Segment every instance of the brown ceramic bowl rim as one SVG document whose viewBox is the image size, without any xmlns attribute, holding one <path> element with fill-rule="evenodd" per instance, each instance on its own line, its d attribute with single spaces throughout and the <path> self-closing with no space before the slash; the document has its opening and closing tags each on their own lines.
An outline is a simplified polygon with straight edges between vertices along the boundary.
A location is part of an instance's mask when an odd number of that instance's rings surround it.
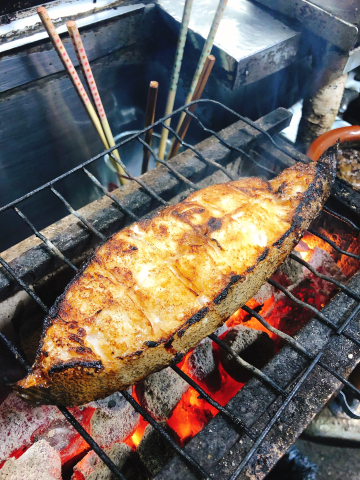
<svg viewBox="0 0 360 480">
<path fill-rule="evenodd" d="M 352 126 L 344 127 L 328 131 L 317 138 L 310 146 L 307 152 L 307 156 L 314 161 L 317 161 L 325 151 L 339 141 L 340 145 L 353 146 L 360 144 L 360 126 L 356 125 L 350 125 Z"/>
</svg>

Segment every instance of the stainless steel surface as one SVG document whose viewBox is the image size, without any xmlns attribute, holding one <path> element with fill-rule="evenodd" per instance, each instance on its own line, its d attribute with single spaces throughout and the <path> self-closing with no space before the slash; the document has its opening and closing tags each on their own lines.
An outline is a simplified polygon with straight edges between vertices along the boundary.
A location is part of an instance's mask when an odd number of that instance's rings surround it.
<svg viewBox="0 0 360 480">
<path fill-rule="evenodd" d="M 294 61 L 297 55 L 300 33 L 277 19 L 268 12 L 249 0 L 229 0 L 222 20 L 215 38 L 213 53 L 216 55 L 216 64 L 232 74 L 234 78 L 234 88 L 251 83 L 280 70 Z M 193 4 L 189 27 L 189 39 L 195 47 L 202 46 L 203 39 L 207 37 L 218 0 L 195 0 Z M 158 4 L 177 21 L 181 20 L 184 1 L 158 0 Z"/>
<path fill-rule="evenodd" d="M 348 57 L 347 62 L 344 68 L 343 73 L 347 73 L 354 69 L 360 65 L 360 47 L 357 47 L 357 48 L 350 51 Z"/>
<path fill-rule="evenodd" d="M 63 66 L 48 38 L 42 45 L 32 46 L 25 46 L 19 51 L 8 50 L 3 55 L 0 62 L 0 92 L 22 85 L 58 72 L 63 71 Z M 119 49 L 135 43 L 143 38 L 144 32 L 142 23 L 144 15 L 144 4 L 128 7 L 120 7 L 110 12 L 116 12 L 120 24 L 114 21 L 105 25 L 94 25 L 89 31 L 89 27 L 80 29 L 84 34 L 86 51 L 90 62 Z M 63 42 L 74 65 L 79 65 L 68 34 L 63 36 Z M 91 16 L 96 24 L 104 14 L 108 15 L 107 11 Z M 6 43 L 2 48 L 12 45 Z M 44 31 L 36 35 L 45 35 Z"/>
<path fill-rule="evenodd" d="M 77 21 L 84 19 L 88 19 L 93 16 L 99 14 L 111 15 L 112 10 L 116 16 L 117 8 L 129 8 L 134 4 L 139 4 L 140 2 L 136 0 L 94 0 L 64 0 L 54 0 L 45 4 L 51 19 L 56 27 L 61 27 L 70 18 Z M 11 43 L 11 48 L 22 45 L 22 43 L 15 44 L 13 40 L 21 40 L 25 43 L 32 42 L 36 39 L 32 38 L 35 34 L 43 32 L 43 26 L 37 13 L 37 7 L 35 6 L 7 15 L 0 17 L 0 32 L 0 43 L 2 46 L 7 43 Z M 45 38 L 42 36 L 36 38 L 38 39 Z"/>
<path fill-rule="evenodd" d="M 347 52 L 354 47 L 358 36 L 358 28 L 353 24 L 359 22 L 359 6 L 357 0 L 351 0 L 347 1 L 341 0 L 316 0 L 311 2 L 307 0 L 255 0 L 259 3 L 273 10 L 286 15 L 298 21 L 302 26 Z M 356 11 L 356 16 L 352 13 Z M 353 15 L 353 20 L 350 20 Z"/>
<path fill-rule="evenodd" d="M 359 24 L 360 18 L 360 4 L 359 0 L 312 0 L 311 4 L 312 3 L 333 15 L 346 21 L 355 24 Z"/>
<path fill-rule="evenodd" d="M 245 57 L 251 56 L 276 44 L 287 40 L 298 33 L 277 20 L 255 4 L 248 0 L 229 0 L 225 9 L 224 14 L 215 38 L 215 45 L 223 51 L 238 61 Z M 218 0 L 195 0 L 193 4 L 189 25 L 189 29 L 207 39 L 211 23 Z M 159 5 L 177 20 L 180 22 L 184 4 L 184 1 L 175 2 L 172 0 L 159 0 Z"/>
<path fill-rule="evenodd" d="M 116 17 L 141 9 L 145 6 L 141 3 L 137 5 L 123 6 L 97 12 L 77 20 L 77 27 L 82 27 L 92 25 Z M 17 35 L 19 31 L 25 30 L 25 33 L 37 27 L 39 23 L 39 19 L 38 15 L 33 15 L 29 18 L 14 21 L 9 24 L 0 26 L 0 38 L 6 38 L 12 35 Z M 0 44 L 0 53 L 43 40 L 48 38 L 47 33 L 43 30 L 32 35 L 25 35 L 11 41 Z M 62 21 L 61 14 L 68 7 L 67 16 L 71 15 L 71 9 L 64 4 L 60 11 L 57 9 L 49 10 L 50 17 L 56 26 L 58 34 L 67 33 L 67 29 L 66 24 L 58 23 Z M 109 0 L 106 0 L 106 5 L 114 3 Z M 93 3 L 86 0 L 85 4 Z M 76 13 L 71 17 L 76 18 Z"/>
</svg>

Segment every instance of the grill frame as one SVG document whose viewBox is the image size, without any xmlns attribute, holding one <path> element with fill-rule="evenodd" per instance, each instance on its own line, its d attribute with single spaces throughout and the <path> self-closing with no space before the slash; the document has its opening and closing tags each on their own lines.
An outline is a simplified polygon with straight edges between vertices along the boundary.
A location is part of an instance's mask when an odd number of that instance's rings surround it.
<svg viewBox="0 0 360 480">
<path fill-rule="evenodd" d="M 360 392 L 348 382 L 344 376 L 322 360 L 326 347 L 332 340 L 330 330 L 325 335 L 329 339 L 318 352 L 306 350 L 299 341 L 307 327 L 318 324 L 324 329 L 332 328 L 336 337 L 351 343 L 352 346 L 360 347 L 360 329 L 354 330 L 354 320 L 360 310 L 360 303 L 355 308 L 355 315 L 352 311 L 340 325 L 333 322 L 330 326 L 328 318 L 316 310 L 315 316 L 306 327 L 301 330 L 298 340 L 286 339 L 290 347 L 285 347 L 273 360 L 278 361 L 285 348 L 295 349 L 298 354 L 305 356 L 310 363 L 304 363 L 295 380 L 290 381 L 290 386 L 277 384 L 267 372 L 271 370 L 271 362 L 260 372 L 253 372 L 256 376 L 233 398 L 246 394 L 257 382 L 268 398 L 272 398 L 271 405 L 265 410 L 271 410 L 274 405 L 281 404 L 258 436 L 240 413 L 226 407 L 219 408 L 220 413 L 183 449 L 176 444 L 156 421 L 151 418 L 128 392 L 120 392 L 145 419 L 149 421 L 172 446 L 178 455 L 156 478 L 209 478 L 216 473 L 204 469 L 194 451 L 205 430 L 211 430 L 211 425 L 221 416 L 234 425 L 235 434 L 245 436 L 253 442 L 234 471 L 229 473 L 232 480 L 243 474 L 244 470 L 287 407 L 298 394 L 302 386 L 309 378 L 317 366 L 323 368 L 339 382 L 351 388 L 354 394 L 360 399 Z M 13 208 L 16 212 L 42 242 L 48 253 L 76 271 L 76 268 L 50 240 L 44 237 L 18 207 L 20 202 L 48 188 L 61 200 L 71 214 L 75 215 L 88 231 L 103 242 L 106 238 L 91 222 L 78 212 L 74 210 L 54 187 L 55 183 L 81 169 L 123 212 L 134 220 L 140 218 L 126 205 L 122 205 L 118 199 L 106 190 L 85 167 L 124 144 L 136 140 L 146 146 L 140 136 L 150 129 L 163 125 L 178 139 L 185 148 L 191 149 L 198 158 L 212 168 L 216 168 L 233 180 L 233 174 L 227 171 L 225 167 L 204 157 L 196 147 L 180 140 L 173 129 L 164 124 L 167 119 L 185 110 L 204 131 L 212 135 L 229 150 L 253 162 L 268 173 L 277 174 L 255 160 L 252 155 L 240 147 L 234 147 L 216 133 L 204 126 L 196 115 L 187 110 L 193 104 L 213 104 L 225 109 L 246 124 L 255 135 L 246 142 L 247 148 L 255 139 L 260 149 L 269 144 L 280 156 L 280 162 L 287 166 L 298 160 L 307 163 L 311 160 L 297 152 L 278 138 L 274 138 L 257 123 L 245 118 L 219 103 L 211 100 L 198 100 L 184 106 L 138 133 L 96 156 L 50 182 L 1 208 L 0 213 Z M 59 407 L 62 413 L 90 445 L 117 478 L 125 478 L 105 453 L 86 432 L 65 407 Z M 29 286 L 0 255 L 0 263 L 16 283 L 31 296 L 46 313 L 49 309 Z M 137 182 L 143 190 L 159 205 L 169 205 L 168 201 L 162 198 L 140 178 L 133 178 L 122 162 L 113 157 L 124 169 L 128 179 Z M 176 179 L 195 191 L 201 187 L 177 171 L 173 164 L 160 160 L 152 149 L 147 147 L 156 159 L 166 167 Z M 360 292 L 343 285 L 339 285 L 342 292 L 322 310 L 334 310 L 330 305 L 342 295 L 351 300 L 352 304 L 360 301 Z M 27 362 L 1 332 L 0 339 L 24 367 L 29 368 Z M 348 202 L 348 198 L 342 198 L 341 188 L 352 189 L 347 183 L 337 179 L 336 198 L 344 203 Z M 206 400 L 214 402 L 201 388 L 197 385 L 197 390 Z M 360 284 L 360 273 L 355 275 L 349 284 Z M 217 343 L 222 343 L 214 334 L 209 337 Z M 189 384 L 194 381 L 182 376 Z M 259 317 L 256 312 L 247 311 L 254 316 Z M 344 217 L 346 222 L 352 224 L 351 220 Z M 260 417 L 254 416 L 252 424 Z M 178 373 L 178 369 L 174 364 L 173 369 Z M 290 294 L 285 288 L 285 296 Z M 354 223 L 355 230 L 360 231 Z M 348 332 L 350 326 L 353 333 Z"/>
</svg>

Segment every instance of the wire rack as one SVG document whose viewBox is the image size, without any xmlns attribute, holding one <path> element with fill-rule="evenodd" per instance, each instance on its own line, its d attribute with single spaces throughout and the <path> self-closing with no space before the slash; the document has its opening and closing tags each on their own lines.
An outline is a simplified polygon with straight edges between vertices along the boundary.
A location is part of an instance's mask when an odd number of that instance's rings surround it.
<svg viewBox="0 0 360 480">
<path fill-rule="evenodd" d="M 59 259 L 75 271 L 78 269 L 49 239 L 45 238 L 19 208 L 20 203 L 46 189 L 59 198 L 69 212 L 77 218 L 91 234 L 102 243 L 107 238 L 88 220 L 71 206 L 56 188 L 56 183 L 80 170 L 107 196 L 112 200 L 121 211 L 135 221 L 139 219 L 137 215 L 104 187 L 99 181 L 86 167 L 100 158 L 127 143 L 132 142 L 139 142 L 180 181 L 185 183 L 190 189 L 198 190 L 200 187 L 178 172 L 172 163 L 159 159 L 155 152 L 141 137 L 147 131 L 157 126 L 167 128 L 183 147 L 191 149 L 200 160 L 223 172 L 231 180 L 236 180 L 235 175 L 218 163 L 203 156 L 197 148 L 181 140 L 173 129 L 164 122 L 168 119 L 184 110 L 201 127 L 203 131 L 216 137 L 218 141 L 230 151 L 235 151 L 255 164 L 269 175 L 275 175 L 274 171 L 259 163 L 243 149 L 232 146 L 217 133 L 205 127 L 198 117 L 187 108 L 194 104 L 212 104 L 230 113 L 257 131 L 274 146 L 276 150 L 284 153 L 296 161 L 306 161 L 306 156 L 293 154 L 256 123 L 240 115 L 220 103 L 210 100 L 200 100 L 184 106 L 145 129 L 67 172 L 16 200 L 0 208 L 0 214 L 7 210 L 13 209 L 43 243 L 49 254 Z M 192 379 L 174 364 L 170 367 L 179 375 L 236 428 L 251 439 L 252 445 L 231 476 L 229 480 L 235 480 L 249 462 L 269 432 L 315 367 L 319 366 L 331 374 L 344 385 L 360 400 L 360 391 L 334 369 L 322 361 L 322 352 L 314 355 L 295 339 L 271 325 L 254 310 L 245 305 L 242 309 L 257 320 L 269 331 L 279 336 L 293 349 L 307 359 L 307 365 L 295 383 L 284 389 L 262 371 L 242 359 L 214 333 L 208 337 L 234 357 L 244 367 L 276 393 L 281 400 L 281 406 L 260 434 L 256 434 L 236 415 L 227 408 L 222 406 L 209 395 Z M 360 313 L 360 295 L 342 283 L 318 272 L 303 259 L 291 254 L 291 258 L 305 267 L 318 277 L 332 283 L 346 295 L 358 303 L 351 313 L 339 327 L 313 306 L 298 299 L 287 289 L 275 281 L 270 279 L 268 283 L 285 294 L 290 299 L 298 305 L 313 312 L 314 316 L 333 331 L 337 335 L 342 335 L 360 348 L 360 341 L 347 331 L 349 324 Z M 185 449 L 181 448 L 136 400 L 128 391 L 120 392 L 134 409 L 166 439 L 175 451 L 190 467 L 196 476 L 203 479 L 210 479 L 210 475 Z M 109 468 L 116 478 L 125 480 L 124 475 L 75 418 L 66 407 L 58 406 L 59 410 Z M 35 292 L 20 277 L 4 259 L 0 256 L 0 264 L 17 283 L 24 290 L 34 299 L 44 312 L 48 313 L 48 308 Z M 137 182 L 146 194 L 164 206 L 169 204 L 140 178 L 133 177 L 122 161 L 111 156 L 123 168 L 129 181 Z M 26 360 L 8 339 L 0 332 L 0 339 L 3 344 L 27 370 L 31 369 Z M 309 228 L 309 232 L 331 245 L 338 252 L 360 261 L 360 256 L 340 249 L 331 239 Z M 359 233 L 360 228 L 347 218 L 324 206 L 325 212 L 336 217 Z"/>
</svg>

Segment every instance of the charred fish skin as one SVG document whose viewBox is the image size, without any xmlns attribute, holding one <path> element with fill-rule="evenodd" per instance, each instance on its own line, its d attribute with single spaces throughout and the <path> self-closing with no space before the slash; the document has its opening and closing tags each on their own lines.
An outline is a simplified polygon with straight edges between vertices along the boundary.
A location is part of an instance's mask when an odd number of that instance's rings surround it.
<svg viewBox="0 0 360 480">
<path fill-rule="evenodd" d="M 328 198 L 335 174 L 337 148 L 333 147 L 317 162 L 308 164 L 296 163 L 269 182 L 256 178 L 244 178 L 237 181 L 212 186 L 196 192 L 179 204 L 165 208 L 149 219 L 143 220 L 117 233 L 97 249 L 56 302 L 45 321 L 41 342 L 31 373 L 14 387 L 20 396 L 31 403 L 49 403 L 68 406 L 80 405 L 126 388 L 174 362 L 178 362 L 183 355 L 222 324 L 226 319 L 249 300 L 289 254 Z"/>
</svg>

